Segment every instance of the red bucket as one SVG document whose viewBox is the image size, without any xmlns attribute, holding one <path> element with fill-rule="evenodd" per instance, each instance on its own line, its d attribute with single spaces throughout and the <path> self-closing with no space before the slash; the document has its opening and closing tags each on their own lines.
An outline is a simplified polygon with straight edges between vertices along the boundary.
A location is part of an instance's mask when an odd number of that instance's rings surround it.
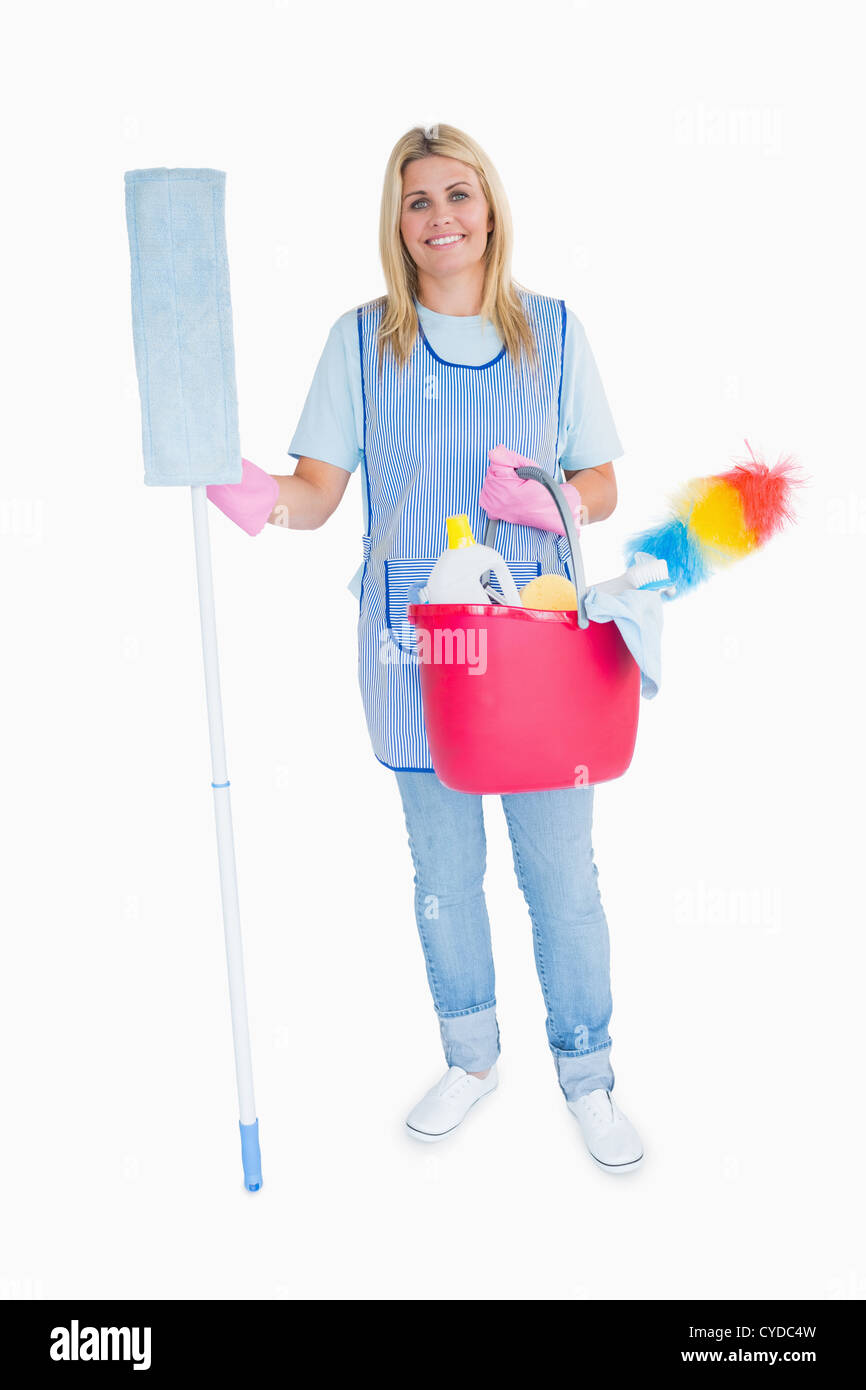
<svg viewBox="0 0 866 1390">
<path fill-rule="evenodd" d="M 636 740 L 641 686 L 640 670 L 614 622 L 588 622 L 584 602 L 586 587 L 579 541 L 572 517 L 552 479 L 541 469 L 527 465 L 516 470 L 517 476 L 536 480 L 548 489 L 560 513 L 570 549 L 578 605 L 577 612 L 510 607 L 503 604 L 410 604 L 406 614 L 417 630 L 417 651 L 427 739 L 436 775 L 449 789 L 476 794 L 499 794 L 590 785 L 620 777 L 631 763 Z M 495 547 L 497 521 L 490 517 L 484 543 Z"/>
<path fill-rule="evenodd" d="M 613 621 L 580 628 L 576 612 L 517 608 L 501 605 L 411 604 L 406 611 L 417 630 L 417 652 L 427 740 L 437 776 L 450 789 L 477 794 L 499 794 L 597 784 L 623 775 L 631 761 L 636 741 L 640 695 L 640 670 Z"/>
</svg>

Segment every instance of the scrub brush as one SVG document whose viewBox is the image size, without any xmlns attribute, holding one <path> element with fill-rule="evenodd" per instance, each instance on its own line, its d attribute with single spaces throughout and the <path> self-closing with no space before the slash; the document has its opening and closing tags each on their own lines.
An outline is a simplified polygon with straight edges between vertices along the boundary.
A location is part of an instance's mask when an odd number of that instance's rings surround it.
<svg viewBox="0 0 866 1390">
<path fill-rule="evenodd" d="M 619 593 L 629 589 L 654 590 L 662 590 L 672 596 L 677 590 L 671 581 L 666 560 L 645 552 L 638 551 L 633 555 L 632 562 L 623 574 L 615 578 L 591 586 L 598 592 Z"/>
<path fill-rule="evenodd" d="M 646 553 L 639 553 L 624 574 L 608 581 L 592 586 L 598 591 L 617 593 L 630 589 L 662 589 L 672 594 L 676 591 L 669 578 L 666 561 Z M 560 611 L 577 610 L 577 596 L 574 584 L 564 576 L 556 574 L 543 574 L 530 581 L 520 592 L 523 607 Z"/>
</svg>

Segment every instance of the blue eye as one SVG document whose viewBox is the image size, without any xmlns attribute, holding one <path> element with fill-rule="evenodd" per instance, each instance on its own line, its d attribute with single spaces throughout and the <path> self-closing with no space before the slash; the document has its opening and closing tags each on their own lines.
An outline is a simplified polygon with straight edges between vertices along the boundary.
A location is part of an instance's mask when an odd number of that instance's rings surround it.
<svg viewBox="0 0 866 1390">
<path fill-rule="evenodd" d="M 467 198 L 469 194 L 462 190 L 453 190 L 451 196 L 463 199 Z M 421 204 L 425 203 L 428 201 L 425 197 L 414 201 L 411 205 L 411 210 L 417 210 Z"/>
</svg>

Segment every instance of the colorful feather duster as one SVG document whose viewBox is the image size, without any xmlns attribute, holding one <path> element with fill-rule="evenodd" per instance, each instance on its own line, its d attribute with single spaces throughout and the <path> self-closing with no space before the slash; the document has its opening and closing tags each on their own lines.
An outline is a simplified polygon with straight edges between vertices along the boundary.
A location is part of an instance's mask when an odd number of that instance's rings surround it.
<svg viewBox="0 0 866 1390">
<path fill-rule="evenodd" d="M 658 525 L 630 538 L 625 547 L 629 564 L 638 550 L 667 561 L 669 575 L 679 594 L 696 587 L 718 569 L 723 568 L 760 547 L 787 524 L 797 520 L 791 500 L 794 489 L 807 481 L 791 456 L 782 457 L 772 468 L 756 456 L 745 440 L 751 459 L 738 463 L 725 473 L 688 482 L 670 500 L 669 517 Z"/>
</svg>

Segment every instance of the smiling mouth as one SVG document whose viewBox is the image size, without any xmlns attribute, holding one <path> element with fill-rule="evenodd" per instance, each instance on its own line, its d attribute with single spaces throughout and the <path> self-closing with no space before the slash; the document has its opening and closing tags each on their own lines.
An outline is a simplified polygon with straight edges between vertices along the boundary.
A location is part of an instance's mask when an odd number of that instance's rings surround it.
<svg viewBox="0 0 866 1390">
<path fill-rule="evenodd" d="M 436 249 L 459 244 L 465 238 L 465 234 L 453 234 L 446 237 L 435 238 L 428 240 L 425 244 Z"/>
</svg>

